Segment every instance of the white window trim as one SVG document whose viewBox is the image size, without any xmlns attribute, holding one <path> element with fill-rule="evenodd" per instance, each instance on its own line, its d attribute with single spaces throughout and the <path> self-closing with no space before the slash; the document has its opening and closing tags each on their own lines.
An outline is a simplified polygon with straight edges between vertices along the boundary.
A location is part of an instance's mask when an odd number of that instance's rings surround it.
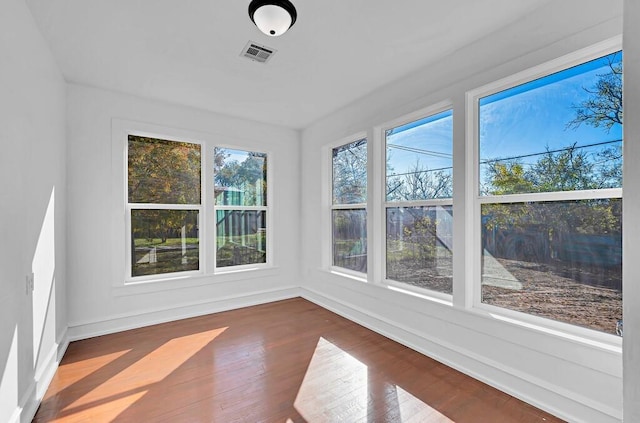
<svg viewBox="0 0 640 423">
<path fill-rule="evenodd" d="M 393 290 L 400 292 L 404 291 L 449 304 L 452 302 L 452 295 L 425 288 L 416 287 L 410 284 L 387 278 L 386 269 L 386 213 L 389 208 L 446 206 L 453 206 L 453 197 L 410 201 L 387 201 L 386 196 L 387 177 L 386 156 L 386 131 L 410 123 L 450 110 L 454 113 L 452 100 L 444 100 L 433 105 L 399 117 L 376 127 L 375 132 L 377 136 L 375 141 L 380 153 L 380 159 L 375 163 L 377 171 L 382 168 L 380 185 L 378 189 L 381 200 L 379 209 L 380 213 L 374 230 L 380 233 L 381 250 L 377 252 L 377 274 L 381 276 L 381 284 Z M 452 162 L 452 173 L 456 164 Z"/>
<path fill-rule="evenodd" d="M 470 314 L 562 338 L 574 342 L 617 353 L 621 352 L 622 339 L 614 335 L 571 324 L 481 303 L 480 298 L 480 235 L 480 206 L 486 203 L 505 203 L 529 201 L 549 201 L 622 198 L 622 188 L 496 196 L 479 196 L 479 169 L 477 144 L 478 102 L 479 98 L 623 49 L 622 36 L 617 36 L 604 41 L 461 94 L 459 99 L 443 101 L 358 133 L 323 146 L 321 171 L 322 181 L 322 208 L 329 211 L 321 215 L 322 245 L 321 270 L 327 271 L 350 283 L 354 281 L 367 282 L 391 290 L 448 305 Z M 454 198 L 462 199 L 454 205 L 454 240 L 458 246 L 454 258 L 454 296 L 417 288 L 385 279 L 385 239 L 386 235 L 385 216 L 387 205 L 384 193 L 386 185 L 385 144 L 385 130 L 443 111 L 453 108 L 454 120 L 454 161 L 453 165 L 454 177 Z M 369 260 L 367 275 L 332 266 L 332 236 L 330 211 L 332 207 L 332 167 L 331 152 L 334 148 L 362 138 L 368 139 L 368 182 L 367 221 L 368 253 L 375 260 Z M 440 205 L 439 200 L 429 200 L 427 204 L 420 202 L 397 202 L 393 206 Z M 456 275 L 464 276 L 456 279 Z"/>
<path fill-rule="evenodd" d="M 229 136 L 180 129 L 149 123 L 113 118 L 111 122 L 111 171 L 112 181 L 110 217 L 111 235 L 110 249 L 114 264 L 110 266 L 112 285 L 115 293 L 119 296 L 186 288 L 210 284 L 223 283 L 274 274 L 278 269 L 273 251 L 275 228 L 273 216 L 273 202 L 275 188 L 268 185 L 267 200 L 267 263 L 258 265 L 232 266 L 216 271 L 214 267 L 215 251 L 215 226 L 208 223 L 215 221 L 215 212 L 213 206 L 213 171 L 212 160 L 209 156 L 214 147 L 228 148 L 238 150 L 264 152 L 268 156 L 267 180 L 272 181 L 274 158 L 272 152 L 261 149 L 256 141 L 232 138 L 229 143 L 219 143 L 220 139 L 230 140 Z M 200 271 L 179 272 L 130 278 L 130 221 L 128 224 L 128 171 L 127 158 L 129 134 L 161 139 L 189 142 L 201 144 L 201 195 L 199 232 Z M 188 205 L 169 205 L 173 208 L 194 209 Z M 145 204 L 140 207 L 159 208 L 163 205 Z"/>
<path fill-rule="evenodd" d="M 473 171 L 467 174 L 465 195 L 468 206 L 465 216 L 466 233 L 465 254 L 471 271 L 466 272 L 465 288 L 467 293 L 466 306 L 470 311 L 495 319 L 502 320 L 554 334 L 565 334 L 567 338 L 575 338 L 587 343 L 593 342 L 611 345 L 620 349 L 623 340 L 618 336 L 539 316 L 482 303 L 481 298 L 481 205 L 489 203 L 507 203 L 527 201 L 554 201 L 608 198 L 622 198 L 622 188 L 544 193 L 518 194 L 499 196 L 480 196 L 479 159 L 479 99 L 481 98 L 583 63 L 622 50 L 622 36 L 617 36 L 594 45 L 574 52 L 475 89 L 466 93 L 465 128 L 466 145 L 465 166 Z"/>
<path fill-rule="evenodd" d="M 180 204 L 175 205 L 171 204 L 128 203 L 127 202 L 125 216 L 125 228 L 127 240 L 125 243 L 126 255 L 127 259 L 125 280 L 127 283 L 132 282 L 138 282 L 151 281 L 163 279 L 171 279 L 180 278 L 186 276 L 198 276 L 204 274 L 203 263 L 205 259 L 204 249 L 200 247 L 202 239 L 200 228 L 199 230 L 199 269 L 197 270 L 166 273 L 140 276 L 131 276 L 132 265 L 131 260 L 132 255 L 131 246 L 131 214 L 133 210 L 193 210 L 198 211 L 199 217 L 198 227 L 203 228 L 203 209 L 202 205 Z"/>
<path fill-rule="evenodd" d="M 182 137 L 169 134 L 129 129 L 124 132 L 124 154 L 123 165 L 125 173 L 123 189 L 125 208 L 125 283 L 145 282 L 181 278 L 188 276 L 199 276 L 205 274 L 206 264 L 206 256 L 203 242 L 203 236 L 206 232 L 207 223 L 204 218 L 205 186 L 205 172 L 207 149 L 205 143 L 199 138 L 190 136 Z M 145 203 L 128 203 L 128 139 L 130 135 L 157 139 L 165 141 L 185 142 L 199 145 L 201 157 L 200 204 L 167 204 Z M 199 255 L 199 270 L 166 273 L 140 276 L 132 276 L 131 247 L 131 212 L 138 209 L 155 210 L 197 210 L 199 217 L 198 225 L 199 229 L 198 249 Z"/>
<path fill-rule="evenodd" d="M 220 210 L 235 211 L 233 210 L 254 211 L 265 211 L 266 237 L 266 262 L 222 267 L 217 267 L 217 229 L 215 224 L 212 224 L 212 250 L 210 254 L 213 265 L 212 273 L 217 275 L 238 273 L 253 270 L 267 269 L 273 267 L 273 244 L 272 240 L 274 232 L 272 226 L 273 223 L 272 214 L 273 197 L 272 196 L 273 187 L 271 186 L 273 165 L 272 160 L 273 155 L 269 152 L 264 150 L 237 146 L 238 145 L 220 144 L 215 144 L 212 151 L 216 148 L 229 149 L 238 151 L 262 153 L 266 155 L 267 165 L 266 186 L 267 185 L 266 206 L 242 206 L 220 205 L 215 204 L 214 193 L 214 176 L 213 165 L 210 170 L 211 178 L 211 203 L 213 204 L 210 222 L 216 222 L 216 212 Z"/>
<path fill-rule="evenodd" d="M 366 282 L 370 280 L 369 276 L 371 272 L 370 266 L 371 262 L 370 258 L 371 252 L 370 247 L 372 246 L 371 237 L 371 220 L 368 206 L 371 200 L 371 142 L 366 132 L 359 132 L 349 136 L 345 137 L 324 146 L 322 154 L 324 158 L 322 169 L 324 174 L 323 178 L 325 189 L 322 196 L 324 200 L 323 209 L 327 210 L 323 215 L 321 226 L 324 239 L 322 253 L 322 260 L 321 265 L 323 269 L 331 273 L 359 281 Z M 367 141 L 367 202 L 363 203 L 345 204 L 333 204 L 333 149 L 358 141 L 363 139 Z M 367 223 L 367 272 L 360 272 L 345 268 L 333 265 L 333 222 L 332 218 L 333 210 L 353 210 L 365 210 Z"/>
</svg>

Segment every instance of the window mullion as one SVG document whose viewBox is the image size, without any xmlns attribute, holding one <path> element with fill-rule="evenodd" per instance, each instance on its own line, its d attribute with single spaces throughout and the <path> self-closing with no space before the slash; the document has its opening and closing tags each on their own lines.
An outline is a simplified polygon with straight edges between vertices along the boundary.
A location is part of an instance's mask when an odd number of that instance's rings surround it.
<svg viewBox="0 0 640 423">
<path fill-rule="evenodd" d="M 608 189 L 570 191 L 562 191 L 518 194 L 502 195 L 490 195 L 478 197 L 478 201 L 482 204 L 509 203 L 526 202 L 565 201 L 616 198 L 622 198 L 622 188 L 610 188 Z"/>
<path fill-rule="evenodd" d="M 130 209 L 135 209 L 160 210 L 200 210 L 203 206 L 200 204 L 166 204 L 144 203 L 128 203 L 127 206 Z"/>
<path fill-rule="evenodd" d="M 216 205 L 214 210 L 233 211 L 237 210 L 254 211 L 267 211 L 268 207 L 269 206 L 256 206 L 224 205 Z"/>
</svg>

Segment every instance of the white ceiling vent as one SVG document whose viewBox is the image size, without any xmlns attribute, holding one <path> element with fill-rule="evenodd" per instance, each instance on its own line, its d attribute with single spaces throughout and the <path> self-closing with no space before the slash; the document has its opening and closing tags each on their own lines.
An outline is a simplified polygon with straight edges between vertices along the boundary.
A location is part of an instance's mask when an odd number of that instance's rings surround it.
<svg viewBox="0 0 640 423">
<path fill-rule="evenodd" d="M 245 46 L 242 51 L 240 55 L 241 56 L 245 57 L 257 62 L 265 63 L 275 54 L 276 50 L 270 47 L 256 43 L 250 40 Z"/>
</svg>

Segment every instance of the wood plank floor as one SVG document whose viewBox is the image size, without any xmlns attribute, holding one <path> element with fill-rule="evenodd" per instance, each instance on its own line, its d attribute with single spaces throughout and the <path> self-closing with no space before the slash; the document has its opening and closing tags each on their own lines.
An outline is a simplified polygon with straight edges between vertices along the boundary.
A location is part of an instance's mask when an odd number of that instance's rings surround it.
<svg viewBox="0 0 640 423">
<path fill-rule="evenodd" d="M 535 408 L 309 302 L 299 298 L 148 327 L 71 343 L 35 417 L 35 422 L 332 422 L 410 422 L 414 423 L 433 422 L 477 423 L 488 422 L 556 422 L 560 420 Z"/>
</svg>

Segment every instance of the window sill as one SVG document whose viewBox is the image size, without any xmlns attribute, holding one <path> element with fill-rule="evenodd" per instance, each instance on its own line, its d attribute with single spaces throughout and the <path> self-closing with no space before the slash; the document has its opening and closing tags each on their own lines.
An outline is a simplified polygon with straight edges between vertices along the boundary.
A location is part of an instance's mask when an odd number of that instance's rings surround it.
<svg viewBox="0 0 640 423">
<path fill-rule="evenodd" d="M 593 349 L 616 355 L 622 355 L 622 338 L 613 335 L 575 326 L 571 324 L 519 313 L 491 306 L 481 305 L 468 308 L 460 308 L 455 306 L 450 298 L 446 298 L 445 294 L 428 295 L 432 292 L 419 292 L 409 289 L 404 289 L 386 281 L 381 284 L 372 283 L 370 286 L 396 292 L 416 298 L 422 301 L 428 301 L 489 320 L 498 321 L 504 324 L 516 327 L 520 330 L 529 331 L 549 336 Z M 363 275 L 337 268 L 321 268 L 320 270 L 335 276 L 345 281 L 350 279 L 362 283 L 368 283 L 367 279 Z M 510 342 L 519 343 L 511 338 Z M 487 333 L 494 336 L 495 334 Z"/>
<path fill-rule="evenodd" d="M 387 280 L 382 285 L 389 290 L 432 302 L 451 307 L 453 307 L 452 296 L 435 291 L 431 291 L 424 289 L 409 287 L 398 286 L 402 283 L 400 283 Z"/>
<path fill-rule="evenodd" d="M 363 283 L 367 283 L 368 282 L 366 274 L 361 273 L 353 271 L 350 271 L 346 269 L 335 267 L 331 267 L 327 269 L 325 268 L 320 270 L 322 270 L 336 276 L 353 280 Z"/>
<path fill-rule="evenodd" d="M 566 323 L 520 313 L 483 304 L 469 309 L 470 312 L 488 319 L 497 321 L 523 329 L 547 335 L 577 344 L 593 348 L 615 354 L 622 355 L 622 337 L 618 337 L 614 335 L 585 328 Z"/>
<path fill-rule="evenodd" d="M 172 290 L 190 288 L 232 282 L 242 280 L 269 277 L 278 275 L 280 271 L 279 267 L 269 266 L 271 267 L 249 268 L 237 269 L 207 274 L 203 274 L 178 276 L 167 278 L 146 280 L 142 281 L 126 281 L 121 285 L 114 286 L 112 291 L 114 296 L 123 296 L 144 294 Z"/>
</svg>

